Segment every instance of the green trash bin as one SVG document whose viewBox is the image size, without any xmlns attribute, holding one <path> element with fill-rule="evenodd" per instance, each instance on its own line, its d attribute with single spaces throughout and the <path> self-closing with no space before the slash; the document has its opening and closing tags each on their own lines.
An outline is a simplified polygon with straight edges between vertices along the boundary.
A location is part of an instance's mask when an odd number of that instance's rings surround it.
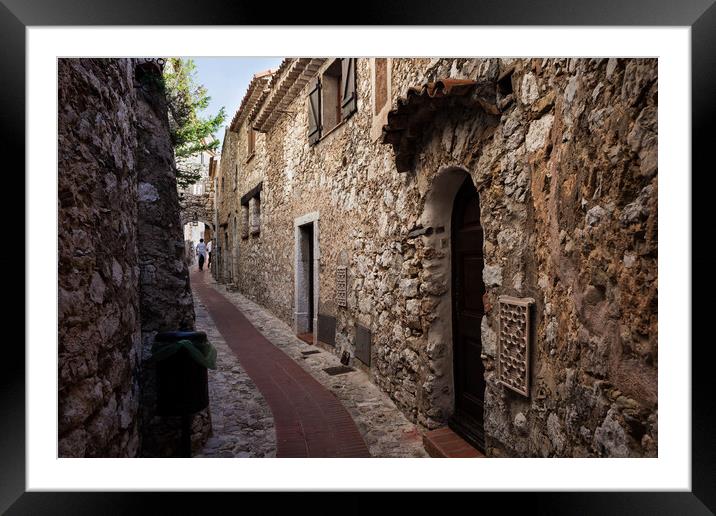
<svg viewBox="0 0 716 516">
<path fill-rule="evenodd" d="M 179 416 L 195 414 L 209 405 L 207 368 L 216 369 L 216 350 L 208 341 L 205 332 L 187 331 L 159 332 L 154 339 L 151 359 L 156 365 L 158 390 L 157 411 L 160 416 Z"/>
<path fill-rule="evenodd" d="M 207 369 L 216 369 L 216 349 L 208 341 L 205 332 L 187 331 L 160 332 L 155 336 L 150 361 L 155 364 L 157 379 L 157 414 L 164 416 L 181 416 L 181 434 L 178 449 L 179 456 L 191 457 L 191 423 L 193 415 L 209 406 Z"/>
</svg>

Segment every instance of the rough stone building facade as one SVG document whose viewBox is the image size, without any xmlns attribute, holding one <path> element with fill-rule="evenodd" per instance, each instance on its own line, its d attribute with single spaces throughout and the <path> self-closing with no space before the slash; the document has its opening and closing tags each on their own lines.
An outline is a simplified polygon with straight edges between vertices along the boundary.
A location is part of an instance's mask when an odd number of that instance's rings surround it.
<svg viewBox="0 0 716 516">
<path fill-rule="evenodd" d="M 58 209 L 59 431 L 59 455 L 63 457 L 134 457 L 143 452 L 153 456 L 159 447 L 153 425 L 153 386 L 145 364 L 153 336 L 159 331 L 194 327 L 194 312 L 183 248 L 173 153 L 169 140 L 166 105 L 159 86 L 160 70 L 155 60 L 115 59 L 59 59 L 58 64 L 58 149 Z"/>
<path fill-rule="evenodd" d="M 657 452 L 657 61 L 652 59 L 294 59 L 286 59 L 277 70 L 255 77 L 225 139 L 217 175 L 218 277 L 265 306 L 318 345 L 350 355 L 352 365 L 365 369 L 407 416 L 428 430 L 449 424 L 490 456 L 655 456 Z"/>
</svg>

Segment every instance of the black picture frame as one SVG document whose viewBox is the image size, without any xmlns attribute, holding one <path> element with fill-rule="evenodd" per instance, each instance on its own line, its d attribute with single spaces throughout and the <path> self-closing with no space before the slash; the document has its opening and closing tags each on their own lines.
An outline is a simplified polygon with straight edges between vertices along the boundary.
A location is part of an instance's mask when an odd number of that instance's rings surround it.
<svg viewBox="0 0 716 516">
<path fill-rule="evenodd" d="M 307 9 L 305 3 L 293 3 L 245 2 L 221 0 L 159 0 L 152 2 L 133 0 L 0 0 L 0 48 L 1 78 L 0 145 L 20 159 L 14 170 L 25 170 L 25 27 L 40 25 L 250 25 L 318 24 L 317 11 L 329 12 L 339 20 L 324 20 L 327 25 L 502 25 L 683 26 L 691 27 L 692 119 L 692 173 L 683 180 L 692 180 L 692 235 L 711 233 L 697 230 L 707 223 L 693 212 L 693 207 L 709 205 L 698 201 L 694 194 L 708 195 L 707 189 L 693 189 L 693 179 L 713 172 L 706 153 L 716 140 L 713 118 L 716 92 L 716 5 L 713 0 L 611 0 L 590 2 L 573 0 L 485 0 L 385 2 L 370 1 L 345 5 L 341 16 L 334 3 L 330 10 Z M 661 343 L 692 349 L 692 492 L 535 493 L 509 494 L 511 509 L 523 504 L 533 514 L 712 514 L 716 509 L 716 449 L 711 431 L 714 409 L 709 339 L 696 346 L 686 343 Z M 0 510 L 12 514 L 93 514 L 146 512 L 149 498 L 160 496 L 166 513 L 175 503 L 183 514 L 196 508 L 182 495 L 165 495 L 109 493 L 25 493 L 25 354 L 22 346 L 6 346 L 0 381 Z M 368 495 L 352 494 L 359 502 L 348 501 L 340 512 L 373 505 Z M 435 499 L 414 495 L 411 502 L 425 509 L 443 504 Z M 704 320 L 708 304 L 692 303 L 692 320 Z M 706 264 L 706 259 L 692 258 L 692 275 Z M 25 198 L 24 182 L 14 181 L 15 196 Z M 240 494 L 244 509 L 251 506 L 250 495 Z M 23 195 L 16 189 L 22 183 Z"/>
</svg>

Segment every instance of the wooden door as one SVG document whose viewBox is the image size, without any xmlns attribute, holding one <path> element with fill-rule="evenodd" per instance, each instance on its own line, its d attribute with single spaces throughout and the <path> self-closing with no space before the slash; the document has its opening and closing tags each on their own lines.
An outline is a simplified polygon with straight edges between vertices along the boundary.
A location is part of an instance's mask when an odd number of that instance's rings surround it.
<svg viewBox="0 0 716 516">
<path fill-rule="evenodd" d="M 453 313 L 453 344 L 455 403 L 454 413 L 449 422 L 450 427 L 479 449 L 484 451 L 484 394 L 485 390 L 484 367 L 481 357 L 481 321 L 484 314 L 483 297 L 485 288 L 482 276 L 483 268 L 483 232 L 480 222 L 480 211 L 478 195 L 470 177 L 467 177 L 455 199 L 452 218 L 452 291 Z"/>
<path fill-rule="evenodd" d="M 313 333 L 314 329 L 313 325 L 315 316 L 314 309 L 315 296 L 314 291 L 314 238 L 313 223 L 306 225 L 307 230 L 306 235 L 308 242 L 308 259 L 307 276 L 308 295 L 307 293 L 308 301 L 308 323 L 309 333 Z"/>
</svg>

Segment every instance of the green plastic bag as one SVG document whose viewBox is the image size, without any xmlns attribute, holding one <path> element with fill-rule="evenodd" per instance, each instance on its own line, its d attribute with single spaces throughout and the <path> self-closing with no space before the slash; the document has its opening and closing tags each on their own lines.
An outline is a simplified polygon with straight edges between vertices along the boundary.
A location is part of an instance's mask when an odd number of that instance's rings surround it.
<svg viewBox="0 0 716 516">
<path fill-rule="evenodd" d="M 216 369 L 216 360 L 217 352 L 215 347 L 208 341 L 197 343 L 187 339 L 169 343 L 165 342 L 154 342 L 151 350 L 152 354 L 149 362 L 158 362 L 166 359 L 178 352 L 183 348 L 187 350 L 193 360 L 199 364 L 209 369 Z"/>
</svg>

